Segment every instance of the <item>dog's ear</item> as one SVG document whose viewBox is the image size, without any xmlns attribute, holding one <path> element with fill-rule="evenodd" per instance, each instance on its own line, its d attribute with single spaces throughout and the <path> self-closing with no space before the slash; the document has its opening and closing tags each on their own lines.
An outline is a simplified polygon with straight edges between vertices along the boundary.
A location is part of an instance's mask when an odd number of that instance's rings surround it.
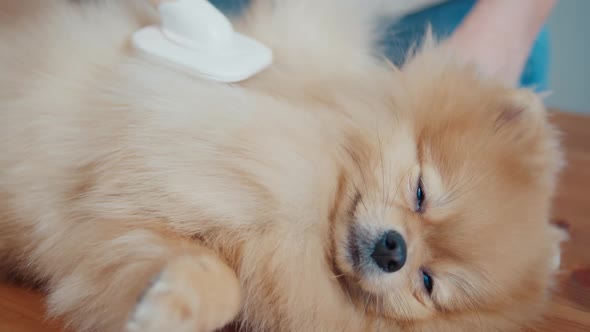
<svg viewBox="0 0 590 332">
<path fill-rule="evenodd" d="M 531 137 L 546 125 L 547 113 L 541 96 L 530 90 L 526 89 L 517 89 L 508 91 L 505 97 L 501 98 L 498 107 L 498 111 L 495 117 L 494 128 L 496 132 L 506 136 L 514 140 L 526 139 Z"/>
</svg>

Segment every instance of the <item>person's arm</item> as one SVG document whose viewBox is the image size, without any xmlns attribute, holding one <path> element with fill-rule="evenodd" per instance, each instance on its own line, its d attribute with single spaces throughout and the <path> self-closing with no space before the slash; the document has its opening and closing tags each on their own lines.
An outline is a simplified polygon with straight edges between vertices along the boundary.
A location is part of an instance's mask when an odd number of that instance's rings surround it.
<svg viewBox="0 0 590 332">
<path fill-rule="evenodd" d="M 479 0 L 471 11 L 446 43 L 456 55 L 465 60 L 474 62 L 485 73 L 495 76 L 506 83 L 512 85 L 517 85 L 535 41 L 541 29 L 555 5 L 556 0 Z"/>
</svg>

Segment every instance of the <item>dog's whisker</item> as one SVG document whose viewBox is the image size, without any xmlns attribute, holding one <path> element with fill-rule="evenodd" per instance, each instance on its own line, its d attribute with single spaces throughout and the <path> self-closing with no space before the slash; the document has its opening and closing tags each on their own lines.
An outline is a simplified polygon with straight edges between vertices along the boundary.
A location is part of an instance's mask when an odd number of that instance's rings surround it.
<svg viewBox="0 0 590 332">
<path fill-rule="evenodd" d="M 370 192 L 365 178 L 363 170 L 358 159 L 356 158 L 352 158 L 355 163 L 355 164 L 357 167 L 364 185 L 365 189 L 365 193 L 367 194 Z"/>
<path fill-rule="evenodd" d="M 344 273 L 341 274 L 337 275 L 332 275 L 331 278 L 334 279 L 338 279 L 344 277 L 350 277 L 352 276 Z"/>
<path fill-rule="evenodd" d="M 445 195 L 434 204 L 434 206 L 438 207 L 446 205 L 451 203 L 465 194 L 469 193 L 474 187 L 466 187 L 472 184 L 480 178 L 474 175 L 454 188 Z"/>
<path fill-rule="evenodd" d="M 358 188 L 355 183 L 353 183 L 354 195 L 359 195 L 358 199 L 361 204 L 362 204 L 364 208 L 366 213 L 368 213 L 370 212 L 367 206 L 364 201 L 364 197 L 363 196 L 358 189 Z M 355 199 L 357 198 L 352 198 Z"/>
<path fill-rule="evenodd" d="M 381 331 L 382 318 L 383 312 L 383 304 L 384 300 L 382 297 L 378 297 L 377 300 L 378 305 L 377 316 L 376 314 L 378 327 L 377 330 L 378 332 Z"/>
<path fill-rule="evenodd" d="M 365 325 L 365 321 L 368 314 L 367 309 L 368 311 L 368 307 L 370 300 L 370 294 L 368 294 L 365 298 L 365 305 L 363 311 L 362 321 L 362 325 Z"/>
<path fill-rule="evenodd" d="M 394 202 L 397 199 L 397 195 L 404 179 L 407 178 L 408 175 L 411 171 L 411 169 L 408 169 L 402 177 L 400 178 L 395 190 L 393 198 Z"/>
<path fill-rule="evenodd" d="M 388 203 L 388 196 L 386 199 L 385 176 L 385 170 L 384 165 L 383 150 L 379 132 L 378 122 L 377 124 L 376 131 L 379 151 L 381 164 L 382 185 L 382 199 L 384 199 L 383 205 L 386 206 Z M 386 192 L 389 194 L 389 191 Z"/>
</svg>

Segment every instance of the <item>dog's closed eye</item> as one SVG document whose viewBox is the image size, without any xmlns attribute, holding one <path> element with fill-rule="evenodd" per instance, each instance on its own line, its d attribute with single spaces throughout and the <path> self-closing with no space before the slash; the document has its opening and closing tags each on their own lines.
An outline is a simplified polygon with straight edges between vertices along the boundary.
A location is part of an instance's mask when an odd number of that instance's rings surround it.
<svg viewBox="0 0 590 332">
<path fill-rule="evenodd" d="M 432 292 L 434 284 L 433 280 L 429 273 L 423 270 L 421 271 L 423 282 L 423 283 L 425 290 L 428 292 L 429 296 Z"/>
<path fill-rule="evenodd" d="M 422 178 L 418 179 L 418 183 L 416 191 L 416 212 L 422 212 L 425 199 L 426 199 L 426 195 L 424 189 Z"/>
</svg>

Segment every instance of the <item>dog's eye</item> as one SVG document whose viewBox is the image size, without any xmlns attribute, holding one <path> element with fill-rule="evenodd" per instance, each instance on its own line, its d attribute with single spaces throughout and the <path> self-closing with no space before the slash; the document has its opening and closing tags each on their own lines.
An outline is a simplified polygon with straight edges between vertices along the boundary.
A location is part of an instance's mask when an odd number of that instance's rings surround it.
<svg viewBox="0 0 590 332">
<path fill-rule="evenodd" d="M 416 192 L 416 210 L 418 211 L 422 211 L 422 206 L 425 199 L 425 192 L 424 192 L 422 180 L 420 179 L 418 183 L 418 184 Z"/>
<path fill-rule="evenodd" d="M 432 278 L 427 272 L 423 271 L 422 270 L 423 285 L 430 295 L 431 294 L 433 286 L 433 282 Z"/>
</svg>

